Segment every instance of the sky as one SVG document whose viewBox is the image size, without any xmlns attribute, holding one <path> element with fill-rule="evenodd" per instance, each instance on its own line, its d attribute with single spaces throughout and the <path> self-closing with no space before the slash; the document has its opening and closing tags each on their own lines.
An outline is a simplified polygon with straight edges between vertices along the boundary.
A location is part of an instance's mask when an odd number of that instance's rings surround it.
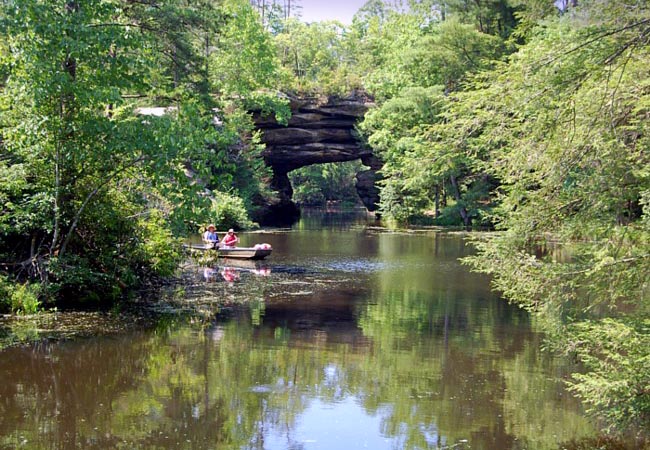
<svg viewBox="0 0 650 450">
<path fill-rule="evenodd" d="M 309 22 L 331 20 L 338 20 L 345 24 L 351 24 L 353 15 L 365 4 L 367 0 L 298 0 L 302 8 L 301 19 L 305 22 Z"/>
</svg>

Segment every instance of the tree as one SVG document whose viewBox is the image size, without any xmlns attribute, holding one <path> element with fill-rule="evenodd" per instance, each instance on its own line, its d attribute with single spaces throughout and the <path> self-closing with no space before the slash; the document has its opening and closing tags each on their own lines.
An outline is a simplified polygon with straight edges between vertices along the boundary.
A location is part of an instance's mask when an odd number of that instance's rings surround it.
<svg viewBox="0 0 650 450">
<path fill-rule="evenodd" d="M 502 182 L 502 195 L 495 219 L 502 232 L 479 244 L 480 255 L 470 261 L 479 269 L 494 274 L 494 285 L 509 299 L 542 316 L 556 348 L 572 353 L 584 362 L 589 372 L 573 376 L 572 389 L 590 406 L 590 410 L 614 427 L 647 426 L 650 415 L 648 391 L 648 332 L 650 249 L 648 194 L 650 187 L 647 108 L 648 50 L 645 39 L 650 10 L 597 3 L 548 24 L 504 66 L 490 77 L 466 110 L 486 119 L 480 131 L 480 141 L 491 151 L 487 169 Z"/>
<path fill-rule="evenodd" d="M 518 9 L 524 27 L 514 33 L 523 43 L 507 61 L 499 61 L 504 47 L 484 35 L 473 36 L 470 28 L 452 20 L 431 26 L 411 43 L 392 53 L 382 49 L 374 57 L 378 67 L 365 80 L 379 94 L 380 107 L 368 113 L 362 127 L 372 145 L 385 160 L 381 207 L 390 216 L 407 223 L 436 205 L 441 191 L 450 197 L 446 210 L 455 208 L 465 223 L 480 216 L 501 230 L 478 243 L 479 256 L 467 259 L 475 268 L 493 274 L 494 285 L 508 299 L 534 312 L 546 326 L 550 346 L 582 360 L 587 372 L 574 375 L 571 386 L 595 414 L 617 429 L 647 427 L 650 414 L 648 395 L 648 330 L 650 254 L 648 128 L 648 8 L 617 3 L 595 2 L 569 8 L 560 17 L 543 1 Z M 384 72 L 390 66 L 399 80 Z M 487 21 L 481 21 L 478 28 L 486 30 Z M 448 35 L 436 34 L 445 27 Z"/>
<path fill-rule="evenodd" d="M 355 186 L 355 176 L 362 165 L 358 160 L 345 163 L 330 163 L 307 166 L 293 171 L 289 174 L 294 193 L 292 199 L 301 204 L 315 206 L 323 206 L 328 201 L 334 201 L 349 205 L 354 205 L 359 203 L 358 197 Z"/>
<path fill-rule="evenodd" d="M 484 151 L 474 152 L 468 151 L 466 140 L 453 135 L 461 130 L 470 129 L 475 125 L 461 113 L 462 119 L 455 123 L 457 99 L 465 94 L 457 91 L 464 89 L 466 78 L 477 72 L 493 67 L 504 52 L 504 45 L 500 39 L 477 31 L 473 26 L 460 24 L 453 19 L 431 26 L 410 44 L 391 49 L 385 63 L 367 77 L 371 93 L 377 93 L 380 99 L 388 97 L 377 109 L 369 112 L 360 126 L 368 141 L 385 163 L 383 168 L 382 211 L 387 217 L 403 222 L 422 221 L 424 216 L 432 216 L 441 224 L 463 224 L 467 226 L 482 221 L 481 211 L 491 206 L 490 192 L 497 184 L 479 166 L 487 157 Z"/>
<path fill-rule="evenodd" d="M 349 47 L 347 33 L 343 25 L 335 21 L 327 22 L 318 22 L 307 24 L 292 19 L 285 22 L 282 31 L 275 36 L 275 41 L 279 58 L 284 69 L 285 76 L 282 80 L 282 87 L 287 90 L 308 93 L 338 94 L 345 95 L 361 85 L 353 67 L 354 50 Z"/>
<path fill-rule="evenodd" d="M 250 0 L 250 5 L 252 5 L 259 15 L 261 23 L 266 29 L 277 32 L 282 28 L 282 22 L 292 18 L 296 18 L 300 17 L 300 11 L 302 7 L 299 0 Z"/>
<path fill-rule="evenodd" d="M 147 277 L 172 274 L 179 256 L 177 237 L 208 216 L 212 203 L 208 188 L 232 191 L 236 172 L 243 174 L 255 164 L 246 149 L 256 149 L 254 135 L 242 143 L 239 135 L 250 130 L 250 120 L 237 107 L 258 99 L 249 93 L 258 87 L 255 82 L 236 84 L 233 77 L 220 79 L 215 89 L 208 64 L 218 32 L 232 39 L 219 42 L 224 62 L 235 60 L 236 47 L 224 21 L 247 20 L 231 14 L 230 3 L 217 10 L 207 2 L 191 3 L 171 1 L 152 4 L 114 0 L 91 0 L 83 3 L 69 2 L 53 6 L 46 1 L 15 1 L 1 4 L 1 67 L 0 114 L 2 155 L 0 171 L 9 182 L 0 186 L 3 211 L 0 221 L 0 251 L 3 270 L 19 280 L 42 283 L 41 297 L 50 300 L 72 295 L 81 299 L 117 298 Z M 162 101 L 169 113 L 161 117 L 138 115 L 136 107 L 143 97 L 147 103 Z M 261 66 L 241 66 L 238 76 L 247 81 L 265 62 L 260 51 Z M 215 127 L 215 107 L 224 112 Z M 271 102 L 270 110 L 282 101 Z M 264 35 L 250 37 L 263 41 Z"/>
</svg>

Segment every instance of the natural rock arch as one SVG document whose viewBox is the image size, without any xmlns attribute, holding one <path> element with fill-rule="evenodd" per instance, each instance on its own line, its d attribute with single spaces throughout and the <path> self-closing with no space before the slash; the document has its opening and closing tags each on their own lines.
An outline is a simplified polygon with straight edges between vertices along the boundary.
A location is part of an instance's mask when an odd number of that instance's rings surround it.
<svg viewBox="0 0 650 450">
<path fill-rule="evenodd" d="M 258 113 L 254 113 L 254 120 L 257 128 L 262 131 L 262 140 L 266 145 L 263 155 L 265 163 L 272 169 L 273 175 L 270 186 L 278 195 L 277 203 L 268 206 L 254 218 L 261 224 L 280 223 L 291 223 L 299 217 L 299 210 L 292 200 L 293 190 L 287 174 L 293 170 L 313 164 L 359 160 L 370 169 L 358 173 L 356 187 L 360 197 L 369 212 L 376 210 L 379 199 L 379 192 L 376 186 L 377 172 L 383 165 L 370 149 L 360 143 L 356 136 L 354 127 L 372 104 L 364 95 L 354 95 L 348 97 L 300 98 L 294 97 L 290 98 L 291 117 L 287 126 L 281 125 L 272 117 L 265 117 Z"/>
</svg>

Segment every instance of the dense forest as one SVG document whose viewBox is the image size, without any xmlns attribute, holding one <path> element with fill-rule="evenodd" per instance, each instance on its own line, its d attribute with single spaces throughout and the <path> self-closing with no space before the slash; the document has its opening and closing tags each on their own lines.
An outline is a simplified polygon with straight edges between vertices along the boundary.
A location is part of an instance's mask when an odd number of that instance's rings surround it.
<svg viewBox="0 0 650 450">
<path fill-rule="evenodd" d="M 179 0 L 70 0 L 53 3 L 42 0 L 3 0 L 0 7 L 0 306 L 4 311 L 31 312 L 73 299 L 90 304 L 122 300 L 148 279 L 173 275 L 182 254 L 180 240 L 210 220 L 222 227 L 251 228 L 256 206 L 273 199 L 250 110 L 262 111 L 285 123 L 289 113 L 285 93 L 344 96 L 361 90 L 376 103 L 358 126 L 359 137 L 383 160 L 380 213 L 385 220 L 398 226 L 418 224 L 478 226 L 496 231 L 475 238 L 479 254 L 465 261 L 475 269 L 492 274 L 494 285 L 510 301 L 530 310 L 545 326 L 551 347 L 583 362 L 587 372 L 573 376 L 570 388 L 614 431 L 650 424 L 650 6 L 645 1 L 461 0 L 367 1 L 348 26 L 336 22 L 304 23 L 299 20 L 299 2 Z M 356 163 L 305 167 L 291 174 L 297 200 L 307 203 L 352 199 L 354 173 L 363 167 Z M 151 106 L 166 107 L 167 114 L 146 113 Z"/>
</svg>

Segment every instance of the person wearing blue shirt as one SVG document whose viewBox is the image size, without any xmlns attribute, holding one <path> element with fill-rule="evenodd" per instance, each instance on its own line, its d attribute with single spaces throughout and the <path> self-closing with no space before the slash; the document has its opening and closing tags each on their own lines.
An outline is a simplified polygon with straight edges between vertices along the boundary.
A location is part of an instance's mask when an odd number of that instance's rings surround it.
<svg viewBox="0 0 650 450">
<path fill-rule="evenodd" d="M 205 246 L 217 247 L 219 242 L 218 236 L 215 230 L 216 229 L 214 224 L 209 224 L 207 228 L 203 235 L 203 242 L 207 245 Z"/>
</svg>

